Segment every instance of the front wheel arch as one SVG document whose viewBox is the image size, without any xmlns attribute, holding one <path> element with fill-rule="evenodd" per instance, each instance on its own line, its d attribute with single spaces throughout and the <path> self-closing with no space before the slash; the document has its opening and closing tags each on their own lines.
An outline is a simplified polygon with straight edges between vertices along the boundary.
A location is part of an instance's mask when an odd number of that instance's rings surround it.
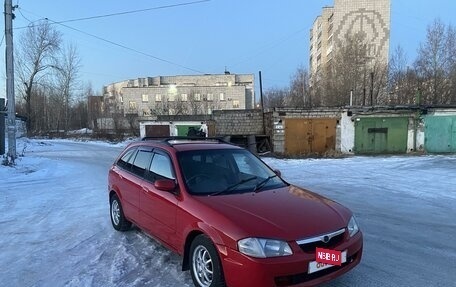
<svg viewBox="0 0 456 287">
<path fill-rule="evenodd" d="M 190 248 L 191 244 L 195 238 L 199 235 L 203 235 L 204 233 L 200 231 L 194 230 L 196 231 L 193 231 L 189 234 L 188 235 L 185 242 L 184 249 L 182 265 L 182 271 L 186 271 L 190 269 L 189 258 Z"/>
<path fill-rule="evenodd" d="M 195 286 L 206 287 L 226 287 L 222 263 L 219 252 L 216 246 L 208 236 L 204 234 L 196 235 L 190 245 L 187 263 L 188 261 L 191 276 Z"/>
</svg>

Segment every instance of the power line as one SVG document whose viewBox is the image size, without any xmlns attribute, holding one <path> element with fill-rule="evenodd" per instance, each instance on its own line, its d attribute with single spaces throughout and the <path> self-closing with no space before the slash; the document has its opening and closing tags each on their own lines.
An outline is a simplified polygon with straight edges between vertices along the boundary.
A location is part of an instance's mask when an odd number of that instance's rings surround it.
<svg viewBox="0 0 456 287">
<path fill-rule="evenodd" d="M 153 10 L 169 8 L 182 6 L 186 6 L 210 1 L 212 0 L 199 0 L 201 1 L 196 1 L 176 4 L 156 7 L 136 10 L 116 13 L 102 15 L 69 20 L 61 21 L 55 21 L 48 18 L 33 13 L 24 9 L 19 8 L 21 16 L 28 21 L 29 21 L 30 25 L 23 27 L 15 28 L 17 29 L 33 27 L 36 26 L 32 23 L 42 20 L 48 21 L 52 24 L 57 24 L 67 28 L 99 40 L 110 44 L 136 53 L 156 60 L 176 66 L 197 73 L 204 74 L 204 72 L 170 61 L 147 53 L 138 50 L 127 46 L 101 37 L 81 30 L 64 24 L 62 23 L 79 21 L 113 16 L 129 14 L 136 13 Z M 32 21 L 23 15 L 23 14 L 20 10 L 23 10 L 29 13 L 41 18 L 40 20 Z"/>
<path fill-rule="evenodd" d="M 115 42 L 101 37 L 81 30 L 67 25 L 65 24 L 54 21 L 48 18 L 43 18 L 46 20 L 51 22 L 51 23 L 60 25 L 64 27 L 78 32 L 97 39 L 99 40 L 110 44 L 136 53 L 153 59 L 173 65 L 191 71 L 202 74 L 204 74 L 204 72 L 173 62 L 159 57 L 155 56 L 121 44 Z"/>
<path fill-rule="evenodd" d="M 133 10 L 107 14 L 91 16 L 60 21 L 55 21 L 54 24 L 59 24 L 73 22 L 89 20 L 104 18 L 123 15 L 138 13 L 150 11 L 155 10 L 165 9 L 178 7 L 185 6 L 193 5 L 212 1 L 210 0 L 198 0 L 200 1 L 196 1 L 174 4 L 155 7 L 142 9 Z M 17 29 L 23 29 L 28 27 L 29 26 L 25 26 L 16 28 Z M 33 14 L 33 13 L 24 9 L 21 9 L 29 13 Z M 24 19 L 28 20 L 25 16 Z M 23 17 L 22 13 L 21 14 Z M 32 23 L 30 20 L 29 21 Z"/>
<path fill-rule="evenodd" d="M 247 56 L 233 63 L 233 66 L 237 66 L 243 63 L 251 61 L 255 58 L 263 54 L 265 54 L 269 50 L 278 46 L 284 45 L 287 41 L 291 39 L 297 35 L 300 34 L 306 30 L 308 28 L 303 28 L 291 33 L 293 34 L 286 35 L 276 40 L 271 41 L 260 48 L 255 52 L 252 52 L 250 56 Z"/>
</svg>

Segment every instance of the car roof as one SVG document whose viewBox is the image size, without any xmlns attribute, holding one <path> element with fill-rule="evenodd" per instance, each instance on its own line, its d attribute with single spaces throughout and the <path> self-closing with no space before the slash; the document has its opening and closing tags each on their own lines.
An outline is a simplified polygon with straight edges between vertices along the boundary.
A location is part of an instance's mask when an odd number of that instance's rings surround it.
<svg viewBox="0 0 456 287">
<path fill-rule="evenodd" d="M 202 150 L 229 149 L 242 149 L 242 148 L 231 143 L 225 141 L 221 138 L 205 138 L 183 137 L 169 137 L 161 138 L 151 137 L 147 137 L 138 142 L 133 143 L 133 145 L 140 146 L 161 147 L 165 149 L 173 149 L 177 151 Z"/>
</svg>

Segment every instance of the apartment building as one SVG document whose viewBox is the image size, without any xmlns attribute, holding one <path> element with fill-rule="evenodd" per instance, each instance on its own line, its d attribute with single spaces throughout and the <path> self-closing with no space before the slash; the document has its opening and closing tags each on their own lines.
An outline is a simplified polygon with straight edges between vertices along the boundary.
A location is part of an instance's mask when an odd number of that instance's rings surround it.
<svg viewBox="0 0 456 287">
<path fill-rule="evenodd" d="M 336 50 L 350 36 L 356 35 L 361 37 L 366 45 L 367 51 L 366 62 L 371 63 L 375 61 L 380 62 L 387 63 L 389 56 L 390 26 L 390 0 L 335 0 L 334 7 L 324 7 L 321 14 L 316 18 L 310 31 L 310 47 L 309 70 L 311 77 L 311 84 L 318 82 L 324 75 L 325 68 L 329 65 Z"/>
<path fill-rule="evenodd" d="M 110 84 L 104 87 L 103 92 L 104 102 L 108 103 L 110 112 L 126 115 L 136 115 L 140 117 L 155 117 L 159 115 L 209 115 L 215 110 L 254 109 L 254 74 L 248 74 L 238 75 L 225 72 L 225 74 L 209 75 L 160 76 L 134 79 Z"/>
</svg>

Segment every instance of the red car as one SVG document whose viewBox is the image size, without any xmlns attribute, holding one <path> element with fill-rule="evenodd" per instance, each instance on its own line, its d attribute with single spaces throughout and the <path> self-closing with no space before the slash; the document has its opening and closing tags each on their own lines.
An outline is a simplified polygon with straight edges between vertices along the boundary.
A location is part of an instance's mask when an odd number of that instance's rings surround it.
<svg viewBox="0 0 456 287">
<path fill-rule="evenodd" d="M 199 287 L 220 286 L 240 287 L 297 286 L 314 286 L 342 275 L 357 265 L 361 260 L 363 244 L 362 234 L 351 211 L 337 203 L 307 190 L 291 185 L 282 179 L 279 172 L 271 169 L 260 159 L 247 150 L 216 139 L 191 139 L 171 138 L 160 140 L 146 140 L 128 145 L 109 170 L 109 190 L 110 212 L 113 227 L 120 231 L 128 230 L 132 223 L 183 257 L 183 270 L 190 270 L 194 284 Z"/>
</svg>

